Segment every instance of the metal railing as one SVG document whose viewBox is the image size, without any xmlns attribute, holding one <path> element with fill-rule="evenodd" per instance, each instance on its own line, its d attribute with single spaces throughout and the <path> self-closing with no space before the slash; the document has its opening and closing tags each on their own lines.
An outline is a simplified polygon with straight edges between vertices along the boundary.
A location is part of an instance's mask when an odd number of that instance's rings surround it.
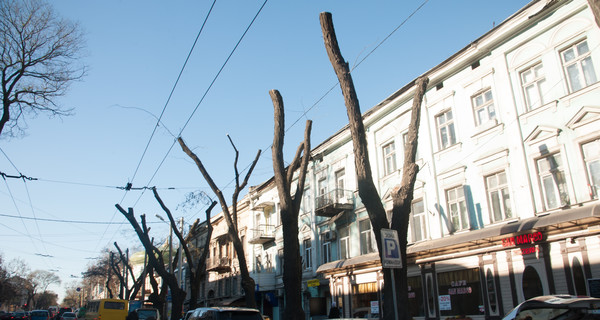
<svg viewBox="0 0 600 320">
<path fill-rule="evenodd" d="M 353 192 L 349 190 L 338 189 L 334 189 L 322 195 L 316 197 L 315 205 L 315 209 L 318 210 L 325 207 L 336 204 L 346 204 L 353 205 Z"/>
<path fill-rule="evenodd" d="M 252 238 L 267 237 L 275 237 L 275 227 L 274 225 L 266 224 L 260 224 L 255 228 L 251 229 L 253 234 Z"/>
</svg>

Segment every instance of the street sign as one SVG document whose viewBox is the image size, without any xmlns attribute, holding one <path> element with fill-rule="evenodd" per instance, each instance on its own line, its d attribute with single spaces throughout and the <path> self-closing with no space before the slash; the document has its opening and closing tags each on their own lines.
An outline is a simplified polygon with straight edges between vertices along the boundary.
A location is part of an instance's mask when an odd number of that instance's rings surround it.
<svg viewBox="0 0 600 320">
<path fill-rule="evenodd" d="M 307 287 L 317 287 L 321 284 L 320 283 L 319 279 L 312 279 L 307 281 Z"/>
<path fill-rule="evenodd" d="M 383 255 L 382 268 L 402 268 L 402 262 L 400 254 L 400 249 L 397 231 L 392 229 L 381 229 L 381 237 L 384 250 Z"/>
</svg>

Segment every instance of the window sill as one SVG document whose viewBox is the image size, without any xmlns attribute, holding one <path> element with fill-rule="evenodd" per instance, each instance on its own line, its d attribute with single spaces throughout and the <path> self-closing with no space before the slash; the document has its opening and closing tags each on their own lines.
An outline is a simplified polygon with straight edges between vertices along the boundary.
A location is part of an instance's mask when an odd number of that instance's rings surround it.
<svg viewBox="0 0 600 320">
<path fill-rule="evenodd" d="M 434 154 L 434 155 L 436 158 L 436 160 L 440 161 L 442 157 L 442 155 L 453 152 L 458 152 L 462 150 L 462 144 L 463 143 L 459 142 L 455 144 L 439 151 Z"/>
<path fill-rule="evenodd" d="M 486 124 L 488 125 L 483 125 L 477 128 L 481 130 L 474 135 L 470 138 L 474 139 L 476 144 L 479 144 L 481 139 L 487 137 L 487 136 L 492 134 L 496 134 L 503 131 L 504 127 L 504 123 L 497 123 L 497 121 L 493 121 L 493 122 Z"/>
<path fill-rule="evenodd" d="M 547 111 L 556 112 L 557 108 L 557 104 L 558 102 L 559 101 L 556 100 L 549 102 L 544 105 L 537 108 L 531 110 L 521 115 L 522 121 L 523 119 L 523 124 L 527 124 L 531 119 L 533 117 L 541 113 L 545 113 Z"/>
</svg>

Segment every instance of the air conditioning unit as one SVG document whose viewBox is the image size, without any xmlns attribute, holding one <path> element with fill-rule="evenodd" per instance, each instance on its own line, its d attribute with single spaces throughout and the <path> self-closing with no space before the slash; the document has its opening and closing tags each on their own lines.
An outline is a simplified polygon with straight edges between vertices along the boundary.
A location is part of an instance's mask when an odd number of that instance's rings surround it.
<svg viewBox="0 0 600 320">
<path fill-rule="evenodd" d="M 336 235 L 335 231 L 326 231 L 323 236 L 325 241 L 330 241 L 335 240 L 336 236 Z"/>
</svg>

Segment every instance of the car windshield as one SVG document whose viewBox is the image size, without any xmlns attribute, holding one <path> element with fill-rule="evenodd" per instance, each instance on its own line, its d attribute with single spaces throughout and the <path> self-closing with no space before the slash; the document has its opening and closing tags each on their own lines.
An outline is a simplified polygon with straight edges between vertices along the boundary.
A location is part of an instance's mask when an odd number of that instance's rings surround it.
<svg viewBox="0 0 600 320">
<path fill-rule="evenodd" d="M 150 317 L 152 317 L 156 318 L 156 311 L 154 310 L 137 310 L 138 315 L 139 319 L 146 319 Z"/>
<path fill-rule="evenodd" d="M 262 320 L 262 318 L 258 312 L 248 311 L 224 311 L 218 313 L 218 320 Z"/>
<path fill-rule="evenodd" d="M 13 315 L 16 317 L 21 317 L 25 315 L 23 312 L 15 312 Z"/>
<path fill-rule="evenodd" d="M 33 311 L 31 314 L 31 316 L 37 316 L 46 317 L 48 316 L 48 312 L 46 311 Z"/>
</svg>

